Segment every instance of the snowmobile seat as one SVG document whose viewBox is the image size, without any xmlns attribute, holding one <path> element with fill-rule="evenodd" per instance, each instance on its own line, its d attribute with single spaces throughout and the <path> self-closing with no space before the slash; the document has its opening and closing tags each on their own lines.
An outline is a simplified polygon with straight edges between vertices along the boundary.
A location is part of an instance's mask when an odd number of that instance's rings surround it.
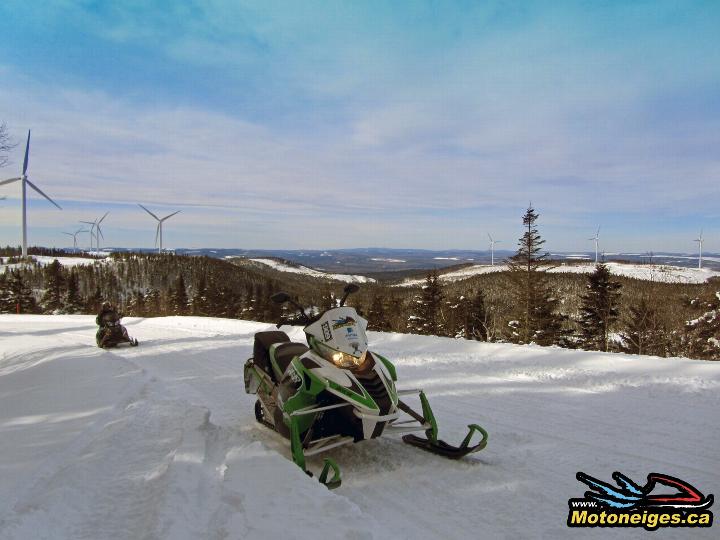
<svg viewBox="0 0 720 540">
<path fill-rule="evenodd" d="M 285 332 L 279 331 L 268 331 L 266 332 L 259 332 L 255 334 L 253 353 L 253 360 L 255 364 L 267 373 L 272 376 L 273 372 L 269 355 L 269 350 L 272 345 L 278 343 L 289 343 L 290 339 Z"/>
<path fill-rule="evenodd" d="M 285 372 L 292 359 L 305 353 L 309 348 L 305 345 L 300 343 L 288 342 L 276 346 L 274 353 L 274 357 L 275 363 L 279 371 L 279 374 L 276 373 L 278 381 Z"/>
</svg>

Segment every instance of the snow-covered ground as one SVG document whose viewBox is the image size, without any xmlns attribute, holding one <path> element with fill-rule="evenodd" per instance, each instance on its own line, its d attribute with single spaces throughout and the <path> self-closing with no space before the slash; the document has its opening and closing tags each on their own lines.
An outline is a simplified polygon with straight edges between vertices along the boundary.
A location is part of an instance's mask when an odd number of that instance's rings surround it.
<svg viewBox="0 0 720 540">
<path fill-rule="evenodd" d="M 712 277 L 720 277 L 720 272 L 705 268 L 699 269 L 665 265 L 647 265 L 610 262 L 606 264 L 612 274 L 636 279 L 667 283 L 703 283 Z M 507 271 L 508 267 L 505 263 L 493 266 L 487 265 L 474 265 L 442 274 L 438 278 L 443 282 L 455 282 L 475 276 L 489 273 Z M 554 266 L 549 269 L 548 273 L 575 273 L 588 274 L 593 272 L 595 268 L 595 263 Z M 404 287 L 418 286 L 425 283 L 425 279 L 409 279 L 393 286 Z"/>
<path fill-rule="evenodd" d="M 324 279 L 331 279 L 345 282 L 368 283 L 377 281 L 375 279 L 360 275 L 355 275 L 331 273 L 324 272 L 310 268 L 301 265 L 295 266 L 288 265 L 272 259 L 254 258 L 249 260 L 263 264 L 271 267 L 278 271 L 301 274 Z"/>
<path fill-rule="evenodd" d="M 287 442 L 254 421 L 252 397 L 244 393 L 242 365 L 251 354 L 253 332 L 274 328 L 266 324 L 232 320 L 191 318 L 125 319 L 129 332 L 141 340 L 139 348 L 105 351 L 95 348 L 92 316 L 0 316 L 0 539 L 211 539 L 328 538 L 365 539 L 574 538 L 580 534 L 565 527 L 568 497 L 581 497 L 586 488 L 574 478 L 578 470 L 606 480 L 617 470 L 642 483 L 649 472 L 667 473 L 691 483 L 706 494 L 720 492 L 720 433 L 717 422 L 720 405 L 720 363 L 480 343 L 410 335 L 371 333 L 371 347 L 395 361 L 402 387 L 424 387 L 434 407 L 442 437 L 457 444 L 471 421 L 488 428 L 491 440 L 485 450 L 454 463 L 403 444 L 397 436 L 369 441 L 332 451 L 343 472 L 343 486 L 331 493 L 291 463 Z M 595 529 L 582 531 L 583 538 L 640 537 L 645 531 Z M 717 530 L 658 530 L 663 538 L 717 538 Z M 317 471 L 322 460 L 309 461 Z"/>
<path fill-rule="evenodd" d="M 109 259 L 103 258 L 67 257 L 34 256 L 33 256 L 31 256 L 36 262 L 43 266 L 50 265 L 56 258 L 62 266 L 67 267 L 82 265 L 91 265 L 96 262 L 104 262 Z M 0 264 L 0 273 L 22 266 L 21 264 Z M 102 251 L 100 255 L 104 255 Z"/>
</svg>

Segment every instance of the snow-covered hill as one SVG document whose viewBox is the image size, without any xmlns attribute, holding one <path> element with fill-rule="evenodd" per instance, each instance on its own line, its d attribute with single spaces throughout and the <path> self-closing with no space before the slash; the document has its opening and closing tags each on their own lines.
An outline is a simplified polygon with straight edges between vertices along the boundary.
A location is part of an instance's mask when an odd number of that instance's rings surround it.
<svg viewBox="0 0 720 540">
<path fill-rule="evenodd" d="M 375 282 L 375 279 L 360 275 L 341 274 L 324 272 L 300 265 L 289 265 L 273 259 L 256 258 L 248 260 L 268 266 L 278 271 L 292 273 L 300 274 L 317 278 L 325 279 L 329 279 L 346 282 L 364 283 Z"/>
<path fill-rule="evenodd" d="M 636 279 L 666 283 L 703 283 L 713 277 L 720 277 L 720 272 L 704 268 L 700 269 L 666 265 L 648 265 L 610 262 L 606 264 L 612 274 Z M 440 274 L 439 279 L 444 282 L 453 282 L 488 273 L 507 271 L 509 267 L 505 264 L 492 266 L 488 265 L 474 265 Z M 548 269 L 548 273 L 573 273 L 588 274 L 594 272 L 595 264 L 563 264 Z M 409 279 L 395 285 L 401 287 L 410 287 L 424 284 L 425 279 Z"/>
<path fill-rule="evenodd" d="M 574 478 L 578 470 L 607 480 L 616 469 L 642 483 L 650 471 L 681 477 L 708 494 L 720 491 L 718 411 L 720 407 L 720 363 L 481 343 L 410 335 L 371 333 L 371 347 L 395 361 L 403 387 L 424 387 L 433 405 L 443 438 L 457 443 L 471 421 L 482 424 L 491 433 L 487 450 L 455 462 L 422 452 L 390 436 L 332 451 L 344 473 L 343 487 L 331 493 L 290 463 L 287 443 L 254 421 L 252 397 L 244 393 L 242 366 L 251 353 L 253 332 L 272 328 L 266 324 L 233 320 L 193 318 L 126 319 L 128 330 L 142 342 L 139 348 L 105 351 L 95 348 L 92 316 L 0 316 L 0 539 L 232 539 L 307 538 L 388 539 L 551 538 L 579 536 L 565 526 L 568 498 L 582 496 L 586 488 Z M 645 531 L 595 529 L 583 531 L 583 538 L 640 537 Z M 715 528 L 657 532 L 663 537 L 717 538 Z"/>
</svg>

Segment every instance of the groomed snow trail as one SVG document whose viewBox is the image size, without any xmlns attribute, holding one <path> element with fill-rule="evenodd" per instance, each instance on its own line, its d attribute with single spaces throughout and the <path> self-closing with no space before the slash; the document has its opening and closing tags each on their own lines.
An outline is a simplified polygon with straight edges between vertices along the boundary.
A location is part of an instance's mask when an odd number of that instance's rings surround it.
<svg viewBox="0 0 720 540">
<path fill-rule="evenodd" d="M 125 319 L 129 332 L 141 341 L 140 347 L 103 351 L 95 348 L 92 316 L 0 316 L 0 538 L 123 539 L 258 538 L 542 538 L 575 537 L 581 533 L 566 528 L 567 498 L 582 496 L 586 488 L 574 478 L 578 470 L 608 481 L 615 469 L 642 483 L 651 471 L 680 477 L 707 493 L 720 494 L 720 433 L 716 421 L 720 403 L 720 363 L 475 343 L 440 338 L 371 333 L 371 347 L 396 363 L 402 388 L 425 388 L 439 422 L 442 438 L 457 444 L 473 421 L 490 431 L 488 449 L 454 463 L 403 444 L 398 437 L 369 441 L 331 452 L 343 470 L 344 484 L 339 490 L 329 492 L 289 462 L 288 442 L 254 422 L 253 398 L 244 393 L 242 366 L 251 353 L 253 333 L 272 326 L 253 322 L 196 318 Z M 714 529 L 658 530 L 660 537 L 716 538 Z M 587 537 L 639 537 L 645 530 L 583 530 Z M 312 459 L 309 464 L 317 470 L 322 459 Z"/>
</svg>

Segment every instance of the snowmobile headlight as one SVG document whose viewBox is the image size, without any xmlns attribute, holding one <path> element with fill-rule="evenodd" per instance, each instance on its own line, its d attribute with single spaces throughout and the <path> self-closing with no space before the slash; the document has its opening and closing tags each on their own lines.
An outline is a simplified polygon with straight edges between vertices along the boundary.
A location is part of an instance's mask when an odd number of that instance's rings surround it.
<svg viewBox="0 0 720 540">
<path fill-rule="evenodd" d="M 337 366 L 344 369 L 358 367 L 363 363 L 364 359 L 364 355 L 359 358 L 353 356 L 339 351 L 337 351 L 332 354 L 331 358 L 333 362 Z"/>
</svg>

